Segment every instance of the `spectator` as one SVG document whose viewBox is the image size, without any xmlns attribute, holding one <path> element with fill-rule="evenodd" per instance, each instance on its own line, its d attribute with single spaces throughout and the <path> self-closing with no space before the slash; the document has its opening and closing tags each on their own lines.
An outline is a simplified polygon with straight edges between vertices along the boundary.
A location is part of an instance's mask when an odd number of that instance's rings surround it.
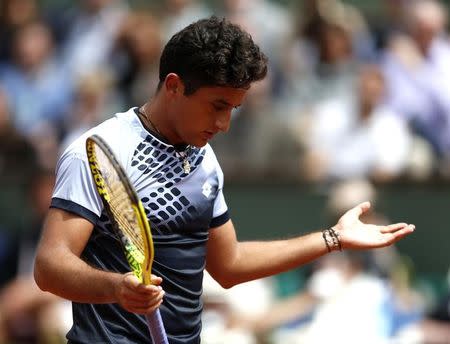
<svg viewBox="0 0 450 344">
<path fill-rule="evenodd" d="M 271 90 L 277 95 L 281 86 L 277 84 L 281 82 L 279 74 L 281 67 L 280 65 L 283 54 L 284 43 L 290 30 L 290 17 L 286 8 L 267 0 L 223 0 L 218 10 L 228 19 L 244 28 L 251 34 L 253 38 L 268 54 L 270 66 L 269 70 L 272 75 L 272 80 Z"/>
<path fill-rule="evenodd" d="M 16 33 L 13 40 L 14 48 L 14 56 L 13 63 L 5 65 L 0 76 L 6 90 L 14 116 L 12 120 L 15 127 L 22 133 L 26 135 L 36 134 L 45 125 L 57 126 L 65 115 L 70 102 L 72 89 L 71 80 L 63 71 L 57 57 L 54 55 L 52 37 L 50 30 L 46 24 L 40 21 L 34 21 L 21 27 Z"/>
<path fill-rule="evenodd" d="M 270 312 L 275 300 L 273 278 L 265 278 L 244 283 L 228 290 L 224 289 L 205 271 L 203 282 L 203 292 L 202 297 L 204 305 L 204 311 L 202 315 L 202 343 L 209 344 L 226 344 L 230 343 L 249 344 L 254 344 L 259 343 L 253 329 L 240 323 L 241 320 L 249 318 L 258 318 Z"/>
<path fill-rule="evenodd" d="M 114 63 L 118 64 L 117 69 L 118 88 L 124 96 L 126 103 L 130 106 L 144 102 L 149 96 L 149 90 L 156 90 L 157 86 L 156 80 L 158 76 L 159 58 L 162 48 L 162 34 L 160 21 L 150 13 L 142 12 L 131 12 L 124 21 L 118 37 L 117 46 L 114 56 Z"/>
<path fill-rule="evenodd" d="M 338 1 L 322 1 L 313 0 L 302 3 L 302 16 L 295 19 L 298 26 L 295 30 L 293 37 L 286 44 L 283 65 L 284 79 L 286 83 L 282 101 L 284 107 L 281 112 L 291 114 L 295 118 L 306 111 L 318 101 L 332 97 L 347 96 L 355 79 L 357 64 L 360 58 L 357 53 L 358 47 L 356 36 L 366 37 L 363 41 L 369 41 L 370 37 L 366 31 L 364 19 L 357 10 Z"/>
<path fill-rule="evenodd" d="M 336 179 L 345 179 L 371 177 L 378 181 L 388 181 L 399 176 L 405 170 L 410 149 L 410 134 L 406 125 L 400 117 L 389 108 L 383 105 L 384 87 L 384 79 L 379 69 L 374 64 L 361 67 L 358 78 L 358 85 L 352 98 L 346 98 L 338 97 L 318 104 L 311 115 L 310 124 L 304 131 L 310 133 L 306 139 L 306 151 L 302 167 L 306 179 L 314 181 L 324 181 Z"/>
<path fill-rule="evenodd" d="M 114 43 L 123 21 L 128 11 L 128 7 L 125 1 L 121 0 L 82 0 L 79 7 L 71 10 L 75 12 L 71 16 L 70 28 L 63 49 L 63 57 L 68 69 L 75 80 L 84 74 L 109 66 L 108 62 L 113 49 Z"/>
<path fill-rule="evenodd" d="M 307 343 L 325 343 L 333 340 L 344 343 L 381 343 L 389 337 L 387 320 L 383 311 L 383 307 L 389 296 L 389 291 L 385 283 L 378 277 L 370 273 L 368 269 L 366 255 L 354 252 L 345 252 L 323 260 L 316 266 L 310 279 L 307 291 L 318 301 L 317 307 L 314 312 L 311 320 L 304 328 L 300 328 L 296 335 L 303 341 Z M 279 338 L 284 338 L 281 330 L 278 334 Z"/>
<path fill-rule="evenodd" d="M 328 22 L 345 22 L 346 27 L 350 34 L 352 43 L 351 43 L 354 56 L 359 60 L 366 61 L 371 61 L 374 57 L 374 43 L 366 19 L 358 8 L 340 0 L 329 0 L 325 1 L 315 0 L 306 0 L 297 10 L 296 24 L 294 28 L 295 33 L 311 42 L 315 41 L 320 37 L 323 26 Z"/>
<path fill-rule="evenodd" d="M 396 338 L 399 332 L 413 324 L 417 324 L 423 315 L 425 304 L 424 300 L 413 287 L 414 282 L 412 277 L 414 268 L 409 258 L 401 254 L 394 246 L 374 250 L 366 254 L 359 254 L 355 257 L 364 263 L 366 272 L 382 280 L 387 290 L 387 299 L 383 306 L 384 330 L 387 337 Z M 385 224 L 391 221 L 382 211 L 380 204 L 381 200 L 375 186 L 368 181 L 363 179 L 351 180 L 334 184 L 330 190 L 326 208 L 326 212 L 331 223 L 345 211 L 345 207 L 357 203 L 363 199 L 370 200 L 372 206 L 371 210 L 362 216 L 361 221 L 367 223 Z"/>
<path fill-rule="evenodd" d="M 166 41 L 174 34 L 184 27 L 197 20 L 203 18 L 208 17 L 212 14 L 210 9 L 200 0 L 163 0 L 163 14 L 162 16 L 163 20 L 161 24 L 162 26 L 163 40 Z"/>
<path fill-rule="evenodd" d="M 381 8 L 380 15 L 376 16 L 370 24 L 371 31 L 373 32 L 374 39 L 377 52 L 385 50 L 390 39 L 394 36 L 404 31 L 406 18 L 406 8 L 411 2 L 408 0 L 383 0 L 379 1 Z"/>
<path fill-rule="evenodd" d="M 74 101 L 65 122 L 65 134 L 62 141 L 59 146 L 60 152 L 68 146 L 72 141 L 76 137 L 82 132 L 106 119 L 107 114 L 116 109 L 121 105 L 121 100 L 113 86 L 112 76 L 105 70 L 93 71 L 89 74 L 82 75 L 77 82 L 75 93 Z"/>
<path fill-rule="evenodd" d="M 382 64 L 387 84 L 387 100 L 392 107 L 412 125 L 417 133 L 424 137 L 433 148 L 438 158 L 447 160 L 450 155 L 450 97 L 448 93 L 450 76 L 450 69 L 448 63 L 450 56 L 450 45 L 445 33 L 446 19 L 445 8 L 435 0 L 421 0 L 412 3 L 406 10 L 406 33 L 392 36 L 383 58 Z"/>
<path fill-rule="evenodd" d="M 450 293 L 447 293 L 447 295 L 441 299 L 434 311 L 430 314 L 428 318 L 423 321 L 420 326 L 421 331 L 424 339 L 424 342 L 428 343 L 439 344 L 444 344 L 449 342 L 450 338 Z"/>
<path fill-rule="evenodd" d="M 2 0 L 0 3 L 0 63 L 10 63 L 12 60 L 12 39 L 17 29 L 31 21 L 38 19 L 38 5 L 36 0 Z"/>
<path fill-rule="evenodd" d="M 450 337 L 450 290 L 449 292 L 450 285 L 447 285 L 447 291 L 438 301 L 428 314 L 420 321 L 404 328 L 398 334 L 396 339 L 399 344 L 420 343 L 445 344 L 449 343 Z"/>
</svg>

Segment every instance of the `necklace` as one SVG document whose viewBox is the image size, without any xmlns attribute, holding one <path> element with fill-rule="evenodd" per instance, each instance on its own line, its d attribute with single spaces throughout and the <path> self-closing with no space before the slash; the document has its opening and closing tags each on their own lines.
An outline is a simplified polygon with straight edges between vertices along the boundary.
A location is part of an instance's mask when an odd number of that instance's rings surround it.
<svg viewBox="0 0 450 344">
<path fill-rule="evenodd" d="M 191 166 L 188 157 L 189 159 L 189 156 L 191 151 L 191 147 L 189 144 L 185 149 L 184 151 L 176 151 L 177 155 L 182 159 L 182 164 L 183 170 L 185 174 L 189 174 L 191 170 Z"/>
<path fill-rule="evenodd" d="M 191 146 L 187 145 L 185 149 L 182 151 L 175 149 L 176 154 L 182 161 L 182 167 L 185 174 L 189 174 L 191 170 L 191 165 L 189 161 L 189 156 L 191 152 Z M 167 141 L 168 141 L 166 137 L 162 134 L 156 125 L 151 121 L 150 116 L 147 115 L 146 106 L 145 104 L 142 108 L 138 108 L 138 113 L 147 121 L 149 125 L 156 133 Z"/>
</svg>

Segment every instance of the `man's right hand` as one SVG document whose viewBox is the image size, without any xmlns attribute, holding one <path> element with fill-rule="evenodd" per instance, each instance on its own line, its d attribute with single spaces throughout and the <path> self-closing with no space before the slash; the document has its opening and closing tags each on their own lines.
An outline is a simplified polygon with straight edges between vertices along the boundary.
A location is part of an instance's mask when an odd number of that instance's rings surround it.
<svg viewBox="0 0 450 344">
<path fill-rule="evenodd" d="M 161 304 L 165 293 L 160 285 L 162 282 L 162 278 L 152 275 L 151 280 L 152 284 L 148 285 L 143 284 L 132 272 L 130 272 L 123 275 L 122 279 L 117 287 L 116 292 L 117 302 L 127 311 L 139 314 L 149 314 L 158 308 Z"/>
</svg>

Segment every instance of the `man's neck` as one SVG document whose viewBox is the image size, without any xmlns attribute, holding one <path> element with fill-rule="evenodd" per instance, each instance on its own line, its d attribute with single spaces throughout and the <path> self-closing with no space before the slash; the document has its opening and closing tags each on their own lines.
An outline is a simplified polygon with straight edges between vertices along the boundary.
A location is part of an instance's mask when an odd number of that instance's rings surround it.
<svg viewBox="0 0 450 344">
<path fill-rule="evenodd" d="M 141 106 L 140 110 L 143 114 L 147 122 L 147 126 L 148 126 L 168 143 L 174 145 L 184 144 L 179 138 L 174 129 L 171 121 L 166 109 L 165 104 L 161 104 L 161 102 L 157 95 L 155 98 Z"/>
</svg>

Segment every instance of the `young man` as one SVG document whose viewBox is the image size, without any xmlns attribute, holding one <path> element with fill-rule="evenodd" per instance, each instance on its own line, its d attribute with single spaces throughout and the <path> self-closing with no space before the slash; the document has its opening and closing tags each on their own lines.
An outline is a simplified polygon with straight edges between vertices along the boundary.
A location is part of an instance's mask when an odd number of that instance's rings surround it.
<svg viewBox="0 0 450 344">
<path fill-rule="evenodd" d="M 36 260 L 35 278 L 41 288 L 73 301 L 74 324 L 67 336 L 70 343 L 150 343 L 144 314 L 160 307 L 170 343 L 200 343 L 202 305 L 200 300 L 204 267 L 225 288 L 247 281 L 275 274 L 308 262 L 335 249 L 370 248 L 388 245 L 413 231 L 414 227 L 403 223 L 382 227 L 363 224 L 357 218 L 371 206 L 364 203 L 347 212 L 334 228 L 289 240 L 266 242 L 238 242 L 222 191 L 223 175 L 208 141 L 219 132 L 229 130 L 231 109 L 240 106 L 252 83 L 263 78 L 267 70 L 266 58 L 248 34 L 227 21 L 213 17 L 192 24 L 173 36 L 164 49 L 160 62 L 160 82 L 155 96 L 145 105 L 116 115 L 83 135 L 66 149 L 57 166 L 57 179 L 52 201 Z M 155 249 L 152 286 L 144 286 L 130 273 L 119 243 L 112 232 L 91 178 L 84 148 L 86 137 L 96 133 L 108 142 L 129 176 L 145 206 L 152 227 Z"/>
</svg>

